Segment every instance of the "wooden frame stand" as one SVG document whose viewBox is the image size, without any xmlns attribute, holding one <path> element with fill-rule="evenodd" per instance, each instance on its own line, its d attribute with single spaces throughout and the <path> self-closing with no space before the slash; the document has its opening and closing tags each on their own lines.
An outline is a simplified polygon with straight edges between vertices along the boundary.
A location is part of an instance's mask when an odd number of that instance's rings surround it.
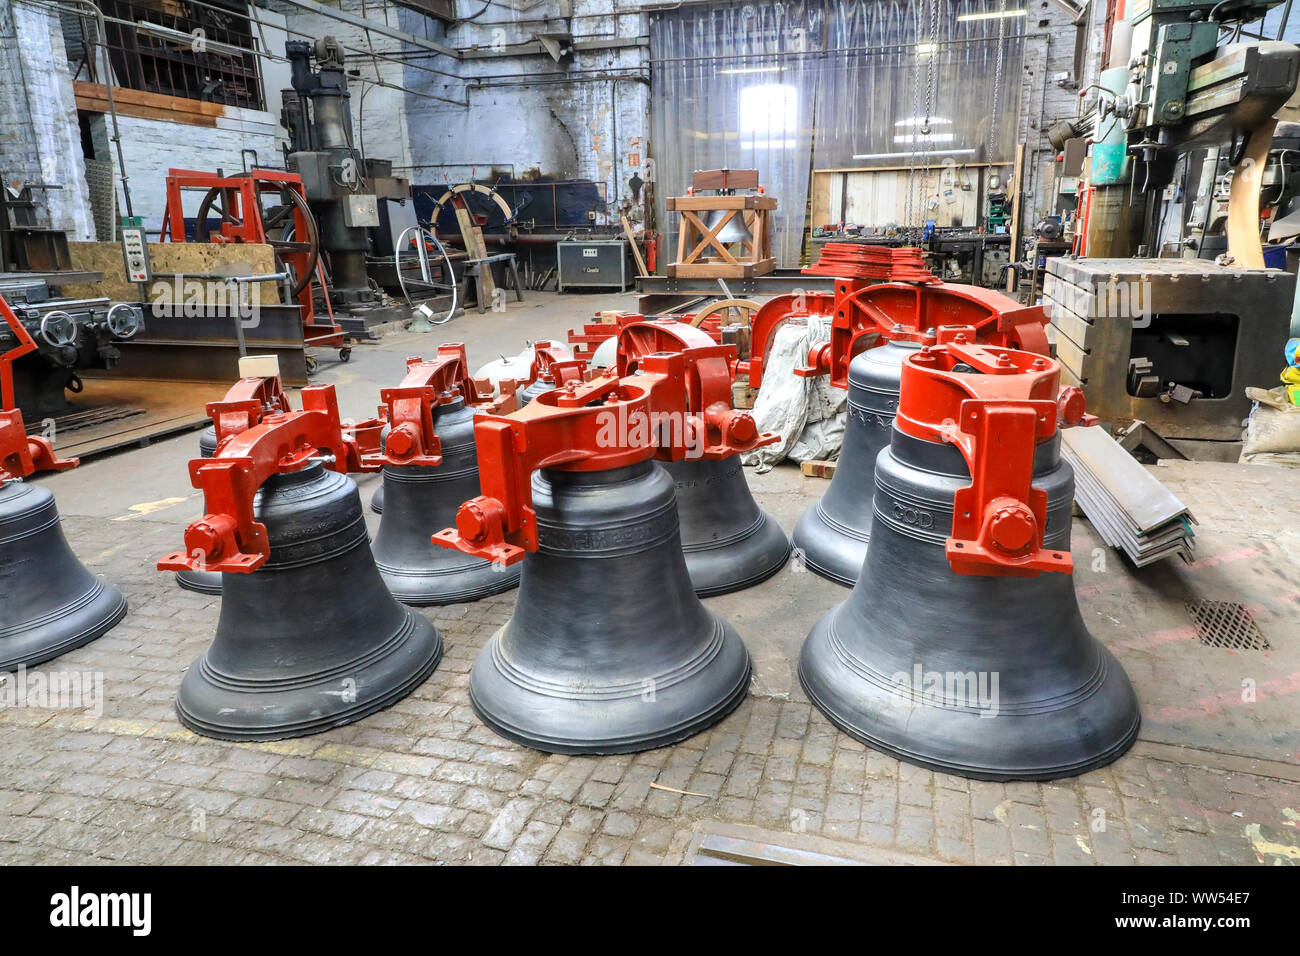
<svg viewBox="0 0 1300 956">
<path fill-rule="evenodd" d="M 666 209 L 680 215 L 678 237 L 677 260 L 666 267 L 668 277 L 693 278 L 750 278 L 774 272 L 775 265 L 771 250 L 770 213 L 777 208 L 777 199 L 762 194 L 756 170 L 709 170 L 697 172 L 688 196 L 667 198 Z M 726 242 L 720 235 L 738 218 L 749 234 L 749 238 Z M 696 195 L 696 190 L 718 190 L 718 195 Z M 757 193 L 737 195 L 734 189 L 754 189 Z M 722 213 L 709 226 L 708 221 L 713 213 Z"/>
</svg>

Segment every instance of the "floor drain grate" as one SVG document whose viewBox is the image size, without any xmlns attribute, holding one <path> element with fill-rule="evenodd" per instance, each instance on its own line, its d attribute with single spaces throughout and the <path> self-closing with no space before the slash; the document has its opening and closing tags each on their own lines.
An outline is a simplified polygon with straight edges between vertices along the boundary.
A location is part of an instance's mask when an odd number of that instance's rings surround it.
<svg viewBox="0 0 1300 956">
<path fill-rule="evenodd" d="M 1195 624 L 1199 641 L 1208 646 L 1238 650 L 1270 650 L 1271 646 L 1246 607 L 1236 602 L 1203 600 L 1196 602 L 1188 602 L 1186 606 Z"/>
</svg>

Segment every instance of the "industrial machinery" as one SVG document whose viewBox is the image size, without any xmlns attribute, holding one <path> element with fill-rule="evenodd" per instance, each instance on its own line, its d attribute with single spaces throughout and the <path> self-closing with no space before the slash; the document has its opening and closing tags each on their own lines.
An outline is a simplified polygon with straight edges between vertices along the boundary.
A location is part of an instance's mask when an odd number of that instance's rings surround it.
<svg viewBox="0 0 1300 956">
<path fill-rule="evenodd" d="M 849 598 L 822 618 L 806 639 L 799 660 L 800 682 L 811 700 L 836 726 L 873 748 L 926 768 L 978 779 L 1035 780 L 1072 776 L 1112 762 L 1130 747 L 1139 731 L 1140 711 L 1127 675 L 1111 653 L 1086 630 L 1073 588 L 1070 537 L 1073 474 L 1059 456 L 1061 426 L 1092 423 L 1077 389 L 1061 389 L 1057 363 L 1041 355 L 1011 349 L 952 343 L 914 351 L 903 363 L 898 413 L 889 444 L 876 461 L 874 501 L 875 527 L 862 573 Z"/>
<path fill-rule="evenodd" d="M 388 426 L 381 453 L 368 456 L 366 462 L 383 466 L 383 516 L 372 547 L 376 563 L 388 590 L 403 603 L 414 605 L 441 605 L 472 601 L 517 587 L 520 569 L 430 545 L 428 528 L 452 522 L 460 505 L 480 493 L 479 472 L 473 429 L 476 413 L 503 414 L 515 409 L 515 396 L 507 392 L 498 398 L 483 394 L 470 375 L 463 344 L 443 344 L 434 359 L 408 358 L 406 375 L 399 386 L 381 391 Z"/>
<path fill-rule="evenodd" d="M 374 468 L 363 460 L 378 451 L 376 423 L 350 436 L 345 434 L 332 385 L 304 388 L 301 410 L 270 415 L 245 428 L 258 410 L 248 406 L 246 419 L 229 435 L 220 408 L 213 416 L 219 443 L 214 457 L 190 462 L 192 483 L 204 493 L 206 514 L 185 531 L 185 549 L 159 561 L 160 571 L 210 570 L 225 574 L 220 617 L 213 643 L 184 676 L 175 704 L 182 723 L 199 734 L 233 740 L 299 737 L 349 723 L 399 701 L 427 678 L 442 657 L 442 640 L 434 627 L 389 594 L 372 556 L 356 486 L 346 473 Z"/>
<path fill-rule="evenodd" d="M 1244 390 L 1276 377 L 1276 354 L 1287 340 L 1295 277 L 1280 270 L 1225 268 L 1203 259 L 1057 259 L 1051 260 L 1045 288 L 1065 381 L 1081 387 L 1093 412 L 1112 425 L 1140 421 L 1188 457 L 1221 457 L 1213 449 L 1241 441 L 1242 424 L 1252 405 Z M 1227 457 L 1236 460 L 1235 443 Z"/>
<path fill-rule="evenodd" d="M 763 441 L 750 416 L 729 407 L 727 359 L 714 349 L 642 356 L 637 374 L 621 379 L 614 373 L 546 392 L 510 416 L 483 416 L 474 424 L 483 495 L 461 505 L 455 527 L 434 535 L 435 542 L 490 560 L 514 564 L 526 555 L 514 617 L 485 645 L 470 673 L 470 700 L 477 714 L 498 734 L 550 753 L 618 753 L 648 749 L 684 739 L 720 720 L 743 699 L 751 672 L 748 654 L 736 631 L 700 603 L 691 585 L 681 547 L 673 481 L 653 460 L 675 461 L 692 453 L 710 460 L 724 460 Z M 601 595 L 601 613 L 592 614 L 591 595 Z"/>
<path fill-rule="evenodd" d="M 188 242 L 183 193 L 188 190 L 203 190 L 195 218 L 193 242 L 269 244 L 274 250 L 282 271 L 269 275 L 244 277 L 250 286 L 276 283 L 282 286 L 278 301 L 296 306 L 300 329 L 294 337 L 305 347 L 338 348 L 341 361 L 351 356 L 342 327 L 332 316 L 328 296 L 318 291 L 326 285 L 320 257 L 322 247 L 316 217 L 308 204 L 302 178 L 295 173 L 258 169 L 232 176 L 171 168 L 166 179 L 167 202 L 162 225 L 162 235 L 174 242 Z M 250 337 L 259 349 L 291 338 L 276 310 L 266 306 L 258 293 L 258 322 L 249 330 L 239 329 L 239 335 Z M 218 315 L 204 321 L 220 325 L 223 334 L 228 336 L 231 316 Z M 187 317 L 190 337 L 201 340 L 207 329 L 193 330 L 193 317 Z M 214 215 L 220 220 L 215 232 L 208 223 Z M 163 311 L 155 304 L 155 315 Z M 290 381 L 302 379 L 292 375 Z"/>
<path fill-rule="evenodd" d="M 11 275 L 0 283 L 13 315 L 36 346 L 12 366 L 15 407 L 34 420 L 57 417 L 71 411 L 65 392 L 82 390 L 78 370 L 113 368 L 122 356 L 116 344 L 134 338 L 145 326 L 142 310 L 137 304 L 115 303 L 104 297 L 73 299 L 50 298 L 48 285 L 41 279 L 25 280 Z M 21 342 L 10 327 L 0 326 L 0 349 L 13 346 Z"/>
<path fill-rule="evenodd" d="M 56 184 L 18 180 L 12 181 L 0 174 L 0 272 L 47 272 L 71 269 L 71 260 L 67 236 L 64 230 L 41 227 L 38 222 L 36 192 L 63 188 Z"/>
<path fill-rule="evenodd" d="M 836 275 L 835 292 L 778 296 L 765 304 L 754 321 L 751 360 L 747 365 L 751 387 L 760 387 L 768 347 L 777 326 L 792 316 L 818 314 L 831 316 L 831 341 L 814 349 L 800 375 L 828 375 L 833 386 L 848 389 L 848 413 L 839 464 L 826 494 L 800 517 L 792 539 L 806 568 L 841 585 L 852 586 L 862 569 L 872 525 L 872 479 L 877 456 L 889 440 L 898 401 L 899 378 L 905 360 L 919 349 L 944 341 L 994 344 L 1049 354 L 1043 309 L 1021 306 L 1003 294 L 973 286 L 940 283 L 920 265 L 919 250 L 856 244 L 828 244 L 810 273 Z"/>
<path fill-rule="evenodd" d="M 661 462 L 675 483 L 682 545 L 690 578 L 697 596 L 713 596 L 751 587 L 771 577 L 785 565 L 791 549 L 790 541 L 776 521 L 756 504 L 748 485 L 739 454 L 724 458 L 688 458 Z M 667 317 L 655 320 L 639 318 L 621 325 L 617 340 L 617 372 L 622 378 L 634 374 L 647 356 L 688 350 L 699 358 L 716 354 L 726 362 L 699 364 L 699 369 L 724 377 L 705 382 L 688 393 L 688 414 L 701 417 L 731 409 L 735 346 L 717 344 L 705 331 Z M 770 433 L 754 443 L 755 448 L 778 439 Z M 718 403 L 712 411 L 705 403 Z"/>
<path fill-rule="evenodd" d="M 353 143 L 350 97 L 343 48 L 333 36 L 326 36 L 313 41 L 287 40 L 286 51 L 292 73 L 292 89 L 282 91 L 282 122 L 291 139 L 286 156 L 286 169 L 299 175 L 319 229 L 321 251 L 328 264 L 328 299 L 335 317 L 350 335 L 365 335 L 369 326 L 408 317 L 408 310 L 394 304 L 370 282 L 366 260 L 372 249 L 373 233 L 381 227 L 380 200 L 410 200 L 409 183 L 392 175 L 392 162 L 364 157 Z"/>
<path fill-rule="evenodd" d="M 1295 91 L 1300 73 L 1300 48 L 1282 41 L 1242 39 L 1241 26 L 1266 14 L 1282 0 L 1144 0 L 1130 5 L 1111 33 L 1109 69 L 1102 71 L 1094 111 L 1091 153 L 1081 217 L 1082 249 L 1100 257 L 1158 252 L 1167 203 L 1182 204 L 1177 193 L 1166 193 L 1182 156 L 1203 148 L 1221 150 L 1210 166 L 1217 177 L 1220 158 L 1234 171 L 1229 189 L 1236 211 L 1228 224 L 1228 252 L 1240 266 L 1261 267 L 1259 197 L 1276 125 L 1275 115 Z"/>
<path fill-rule="evenodd" d="M 16 344 L 0 355 L 0 583 L 0 673 L 38 664 L 95 640 L 115 627 L 126 615 L 127 603 L 118 589 L 91 574 L 77 558 L 65 538 L 53 495 L 47 489 L 23 481 L 38 471 L 76 468 L 78 459 L 58 459 L 48 438 L 28 435 L 22 413 L 14 405 L 13 362 L 38 350 L 34 340 L 1 297 L 0 316 Z"/>
</svg>

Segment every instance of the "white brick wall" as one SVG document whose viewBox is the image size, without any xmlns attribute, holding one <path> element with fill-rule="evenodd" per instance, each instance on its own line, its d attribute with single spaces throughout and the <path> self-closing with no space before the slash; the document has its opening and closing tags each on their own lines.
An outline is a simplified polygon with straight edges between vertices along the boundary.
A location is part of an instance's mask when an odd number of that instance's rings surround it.
<svg viewBox="0 0 1300 956">
<path fill-rule="evenodd" d="M 229 174 L 242 171 L 241 148 L 256 149 L 259 162 L 281 166 L 277 144 L 278 123 L 269 113 L 226 107 L 226 117 L 220 118 L 216 129 L 119 115 L 119 127 L 135 215 L 143 217 L 149 230 L 156 231 L 160 228 L 165 205 L 165 178 L 169 167 L 215 172 L 219 168 Z M 100 115 L 91 122 L 97 158 L 112 157 L 116 169 L 117 158 L 108 141 L 108 118 Z M 185 205 L 190 216 L 196 212 L 198 197 Z M 254 162 L 250 155 L 246 162 L 250 167 Z"/>
<path fill-rule="evenodd" d="M 41 8 L 0 0 L 0 170 L 6 178 L 58 184 L 62 189 L 35 193 L 38 202 L 44 202 L 40 224 L 66 230 L 71 240 L 95 239 L 73 92 L 64 64 L 66 59 L 58 16 Z"/>
</svg>

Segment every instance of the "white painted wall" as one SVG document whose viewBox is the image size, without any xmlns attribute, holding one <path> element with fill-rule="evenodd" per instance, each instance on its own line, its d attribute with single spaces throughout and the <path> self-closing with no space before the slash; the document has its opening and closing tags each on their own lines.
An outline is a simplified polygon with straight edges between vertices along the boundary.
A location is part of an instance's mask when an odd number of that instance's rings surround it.
<svg viewBox="0 0 1300 956">
<path fill-rule="evenodd" d="M 71 80 L 67 74 L 66 57 L 58 16 L 42 8 L 0 0 L 0 171 L 6 179 L 60 184 L 61 189 L 34 193 L 37 201 L 43 203 L 41 225 L 65 230 L 71 240 L 94 240 L 95 234 Z"/>
<path fill-rule="evenodd" d="M 147 229 L 156 233 L 160 228 L 166 201 L 165 180 L 169 167 L 214 172 L 219 169 L 235 174 L 245 168 L 240 149 L 256 149 L 260 161 L 270 158 L 279 164 L 277 142 L 279 126 L 275 119 L 265 112 L 226 107 L 226 115 L 217 119 L 216 129 L 119 115 L 118 123 L 135 214 L 144 218 Z M 111 158 L 117 168 L 117 153 L 110 148 L 108 117 L 100 116 L 91 121 L 96 158 Z M 187 205 L 186 212 L 193 216 L 198 200 L 193 208 Z"/>
</svg>

